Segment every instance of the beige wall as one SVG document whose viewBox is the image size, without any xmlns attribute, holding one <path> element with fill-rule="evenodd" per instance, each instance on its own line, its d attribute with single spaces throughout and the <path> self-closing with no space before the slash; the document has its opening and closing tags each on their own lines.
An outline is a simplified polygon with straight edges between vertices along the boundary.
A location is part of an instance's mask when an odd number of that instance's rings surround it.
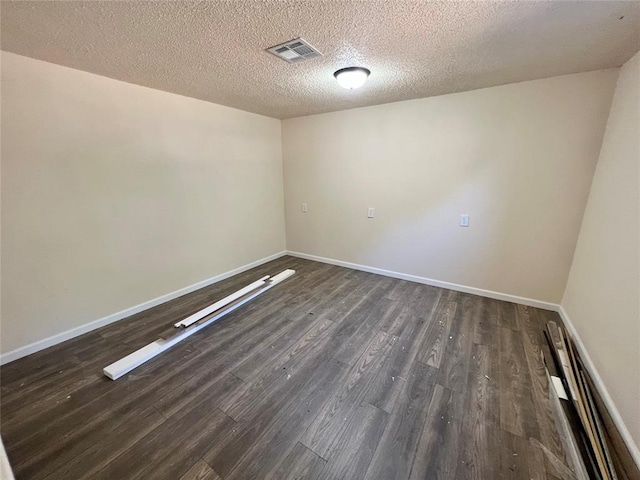
<svg viewBox="0 0 640 480">
<path fill-rule="evenodd" d="M 562 297 L 612 97 L 618 70 L 613 69 L 514 84 L 443 96 L 292 119 L 283 121 L 283 145 L 287 246 L 289 250 L 545 301 L 558 303 Z M 458 227 L 460 213 L 470 214 L 470 228 Z M 375 207 L 375 219 L 366 219 L 367 207 Z M 301 202 L 308 203 L 309 213 L 301 213 Z"/>
<path fill-rule="evenodd" d="M 592 185 L 569 278 L 562 305 L 578 332 L 601 378 L 636 444 L 640 446 L 640 52 L 623 66 L 619 77 L 599 159 Z"/>
<path fill-rule="evenodd" d="M 2 57 L 2 353 L 6 352 L 97 319 L 283 250 L 285 245 L 284 234 L 280 121 L 185 97 L 141 87 L 3 52 Z"/>
</svg>

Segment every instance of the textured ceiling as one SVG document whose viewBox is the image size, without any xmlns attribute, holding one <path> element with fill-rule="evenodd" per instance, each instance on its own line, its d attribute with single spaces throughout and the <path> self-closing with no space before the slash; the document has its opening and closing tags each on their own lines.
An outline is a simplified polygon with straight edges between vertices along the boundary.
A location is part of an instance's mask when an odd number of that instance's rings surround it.
<svg viewBox="0 0 640 480">
<path fill-rule="evenodd" d="M 125 81 L 279 118 L 291 117 L 429 96 L 621 65 L 640 49 L 640 2 L 595 1 L 461 2 L 291 0 L 185 2 L 69 2 L 3 1 L 1 5 L 1 49 Z M 267 47 L 301 36 L 322 52 L 325 56 L 298 64 L 289 64 L 264 51 Z M 369 82 L 359 90 L 345 91 L 335 81 L 331 73 L 340 68 L 353 65 L 364 66 L 372 71 Z"/>
</svg>

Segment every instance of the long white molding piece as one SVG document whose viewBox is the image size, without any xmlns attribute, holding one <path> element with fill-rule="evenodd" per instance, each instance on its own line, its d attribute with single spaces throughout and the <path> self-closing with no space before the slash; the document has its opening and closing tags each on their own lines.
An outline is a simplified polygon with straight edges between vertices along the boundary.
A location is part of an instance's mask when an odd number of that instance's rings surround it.
<svg viewBox="0 0 640 480">
<path fill-rule="evenodd" d="M 7 480 L 15 480 L 3 443 L 0 437 L 0 479 Z"/>
<path fill-rule="evenodd" d="M 636 444 L 613 401 L 588 352 L 576 328 L 564 308 L 560 305 L 559 310 L 559 314 L 571 336 L 583 362 L 587 369 L 609 413 L 637 466 L 640 468 L 640 449 Z"/>
<path fill-rule="evenodd" d="M 141 348 L 104 368 L 103 373 L 112 380 L 116 380 L 149 360 L 172 347 L 181 341 L 214 322 L 257 296 L 261 294 L 295 274 L 295 270 L 288 269 L 270 278 L 265 282 L 264 288 L 254 289 L 235 299 L 235 303 L 227 304 L 227 307 L 222 309 L 219 313 L 201 322 L 187 328 L 179 330 L 177 334 L 165 339 L 159 339 Z"/>
<path fill-rule="evenodd" d="M 447 289 L 481 296 L 529 306 L 557 312 L 559 309 L 559 305 L 554 303 L 498 292 L 432 279 L 363 265 L 292 251 L 287 251 L 287 255 L 330 264 L 367 272 L 410 281 Z"/>
<path fill-rule="evenodd" d="M 254 290 L 265 285 L 270 276 L 268 275 L 259 280 L 216 302 L 210 306 L 203 309 L 178 322 L 173 326 L 177 327 L 183 326 L 187 327 L 208 315 L 224 307 Z"/>
<path fill-rule="evenodd" d="M 0 366 L 45 349 L 120 320 L 154 307 L 161 304 L 228 278 L 286 255 L 285 250 L 275 254 L 265 257 L 231 270 L 177 290 L 90 322 L 18 348 L 0 355 Z"/>
</svg>

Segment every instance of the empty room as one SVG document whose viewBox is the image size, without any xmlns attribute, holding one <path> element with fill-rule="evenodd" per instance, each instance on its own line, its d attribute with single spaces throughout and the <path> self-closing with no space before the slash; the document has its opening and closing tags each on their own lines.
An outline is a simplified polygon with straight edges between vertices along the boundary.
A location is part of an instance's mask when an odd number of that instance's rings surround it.
<svg viewBox="0 0 640 480">
<path fill-rule="evenodd" d="M 426 1 L 400 0 L 0 1 L 1 302 L 0 310 L 0 479 L 339 480 L 640 480 L 640 1 Z"/>
</svg>

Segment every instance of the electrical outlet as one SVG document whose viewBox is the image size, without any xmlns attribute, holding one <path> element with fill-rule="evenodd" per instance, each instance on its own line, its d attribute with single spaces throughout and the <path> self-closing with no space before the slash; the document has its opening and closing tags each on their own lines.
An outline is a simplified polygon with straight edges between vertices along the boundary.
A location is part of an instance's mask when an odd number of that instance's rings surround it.
<svg viewBox="0 0 640 480">
<path fill-rule="evenodd" d="M 460 221 L 459 225 L 462 227 L 468 227 L 469 225 L 469 215 L 467 214 L 461 214 L 460 217 Z"/>
</svg>

